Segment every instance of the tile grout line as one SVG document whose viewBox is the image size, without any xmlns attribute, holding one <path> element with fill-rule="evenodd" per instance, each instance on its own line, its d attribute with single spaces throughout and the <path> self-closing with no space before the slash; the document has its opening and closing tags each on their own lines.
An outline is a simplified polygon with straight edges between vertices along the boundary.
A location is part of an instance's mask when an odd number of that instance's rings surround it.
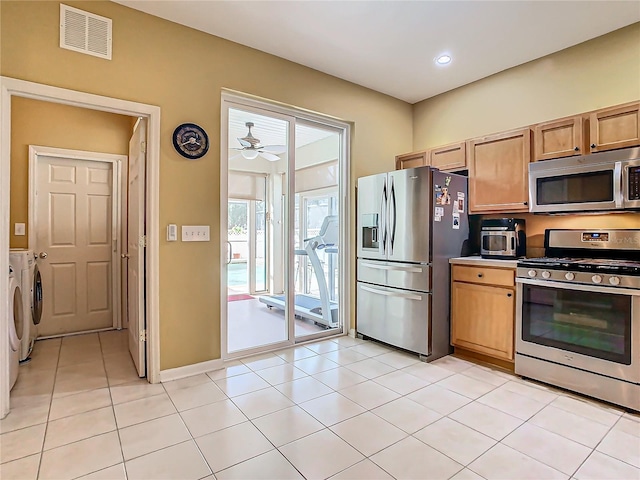
<svg viewBox="0 0 640 480">
<path fill-rule="evenodd" d="M 146 454 L 157 452 L 173 446 L 188 442 L 188 441 L 192 441 L 202 459 L 207 466 L 211 473 L 201 478 L 206 478 L 206 476 L 213 475 L 215 479 L 215 474 L 211 466 L 208 462 L 195 438 L 193 434 L 186 424 L 183 418 L 181 413 L 175 403 L 164 383 L 161 383 L 166 394 L 176 411 L 176 413 L 191 438 L 189 440 L 157 450 L 153 452 L 149 452 Z M 205 374 L 214 385 L 215 383 L 205 372 Z M 140 456 L 135 458 L 139 458 L 145 455 L 140 455 Z M 158 418 L 163 418 L 167 416 L 165 416 Z M 198 406 L 193 408 L 199 408 Z M 189 386 L 185 388 L 190 388 Z M 191 410 L 189 409 L 184 411 Z M 125 464 L 126 467 L 126 461 Z"/>
<path fill-rule="evenodd" d="M 124 452 L 122 446 L 122 441 L 120 435 L 120 430 L 118 426 L 117 418 L 115 410 L 109 377 L 107 373 L 106 364 L 104 357 L 105 355 L 102 343 L 102 338 L 98 332 L 98 340 L 99 342 L 103 367 L 107 381 L 107 387 L 109 395 L 111 409 L 113 416 L 115 426 L 115 430 L 118 438 L 124 473 L 125 473 L 125 480 L 128 479 L 128 474 L 125 461 Z M 84 475 L 95 473 L 95 472 L 90 472 Z M 111 468 L 113 465 L 106 467 L 107 468 Z"/>
<path fill-rule="evenodd" d="M 53 384 L 52 386 L 50 399 L 49 406 L 49 410 L 47 414 L 47 419 L 45 425 L 45 430 L 43 435 L 41 448 L 36 477 L 37 480 L 40 476 L 40 471 L 42 466 L 42 462 L 44 454 L 44 448 L 46 440 L 49 423 L 49 419 L 51 414 L 51 410 L 53 402 L 53 397 L 58 374 L 59 367 L 60 357 L 62 350 L 62 338 L 59 345 Z M 35 349 L 35 342 L 34 347 Z"/>
</svg>

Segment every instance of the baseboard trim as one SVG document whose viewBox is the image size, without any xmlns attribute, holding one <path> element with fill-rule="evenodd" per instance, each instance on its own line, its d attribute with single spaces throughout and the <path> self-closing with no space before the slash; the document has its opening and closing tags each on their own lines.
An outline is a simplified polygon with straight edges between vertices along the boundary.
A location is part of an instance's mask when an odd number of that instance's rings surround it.
<svg viewBox="0 0 640 480">
<path fill-rule="evenodd" d="M 348 336 L 352 338 L 356 338 L 356 329 L 349 329 Z"/>
<path fill-rule="evenodd" d="M 160 372 L 160 382 L 162 383 L 204 373 L 223 368 L 225 362 L 221 359 L 217 359 L 170 369 L 162 370 Z"/>
</svg>

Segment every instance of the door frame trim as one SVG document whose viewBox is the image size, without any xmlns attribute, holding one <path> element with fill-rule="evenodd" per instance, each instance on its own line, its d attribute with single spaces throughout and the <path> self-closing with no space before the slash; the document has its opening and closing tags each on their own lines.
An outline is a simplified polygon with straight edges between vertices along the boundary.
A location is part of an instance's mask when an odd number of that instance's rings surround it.
<svg viewBox="0 0 640 480">
<path fill-rule="evenodd" d="M 111 204 L 112 208 L 111 222 L 112 226 L 111 250 L 112 272 L 112 279 L 111 284 L 112 290 L 113 328 L 122 328 L 122 271 L 120 257 L 123 242 L 122 231 L 124 217 L 122 213 L 123 197 L 126 187 L 123 182 L 123 167 L 127 162 L 127 155 L 114 154 L 49 147 L 47 146 L 29 145 L 29 165 L 28 219 L 28 248 L 35 252 L 36 247 L 37 215 L 37 201 L 36 197 L 38 176 L 38 165 L 39 157 L 47 157 L 104 163 L 110 163 L 112 167 L 112 200 Z M 115 251 L 112 247 L 115 240 Z"/>
<path fill-rule="evenodd" d="M 135 102 L 6 77 L 0 75 L 0 272 L 9 270 L 9 254 L 11 127 L 11 100 L 14 96 L 136 117 L 144 117 L 148 119 L 147 144 L 146 216 L 147 253 L 145 266 L 146 284 L 145 292 L 147 333 L 147 378 L 150 383 L 160 382 L 159 281 L 159 234 L 160 230 L 159 215 L 160 131 L 161 108 L 157 106 Z M 8 275 L 0 275 L 0 370 L 0 418 L 4 418 L 9 412 L 10 382 L 8 342 L 3 340 L 8 333 Z"/>
</svg>

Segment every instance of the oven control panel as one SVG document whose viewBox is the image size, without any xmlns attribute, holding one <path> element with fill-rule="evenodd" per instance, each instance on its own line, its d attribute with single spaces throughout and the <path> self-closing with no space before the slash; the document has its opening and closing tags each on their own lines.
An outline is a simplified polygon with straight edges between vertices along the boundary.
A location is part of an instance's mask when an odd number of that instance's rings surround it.
<svg viewBox="0 0 640 480">
<path fill-rule="evenodd" d="M 609 232 L 582 232 L 582 242 L 609 242 Z"/>
<path fill-rule="evenodd" d="M 526 278 L 531 280 L 535 280 L 536 284 L 543 286 L 548 282 L 558 282 L 575 284 L 594 285 L 612 287 L 618 287 L 640 289 L 640 277 L 631 275 L 621 275 L 587 272 L 572 271 L 549 269 L 542 268 L 538 269 L 529 267 L 518 267 L 516 273 L 517 278 Z M 553 287 L 550 283 L 548 287 Z"/>
</svg>

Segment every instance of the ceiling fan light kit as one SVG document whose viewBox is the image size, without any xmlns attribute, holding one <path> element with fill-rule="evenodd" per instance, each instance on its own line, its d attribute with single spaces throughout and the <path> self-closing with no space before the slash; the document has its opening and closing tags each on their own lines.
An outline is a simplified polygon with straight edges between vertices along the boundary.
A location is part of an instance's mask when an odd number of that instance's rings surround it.
<svg viewBox="0 0 640 480">
<path fill-rule="evenodd" d="M 251 149 L 245 149 L 241 151 L 241 155 L 246 159 L 251 160 L 256 159 L 259 153 L 257 150 Z"/>
<path fill-rule="evenodd" d="M 246 136 L 241 138 L 239 136 L 237 139 L 242 148 L 232 148 L 232 150 L 239 150 L 242 157 L 248 160 L 252 160 L 260 156 L 269 161 L 275 161 L 280 160 L 279 154 L 285 153 L 286 149 L 286 145 L 261 145 L 260 140 L 252 135 L 251 128 L 255 126 L 253 122 L 247 122 L 244 124 L 248 127 L 248 132 Z M 238 154 L 231 159 L 239 157 Z"/>
</svg>

